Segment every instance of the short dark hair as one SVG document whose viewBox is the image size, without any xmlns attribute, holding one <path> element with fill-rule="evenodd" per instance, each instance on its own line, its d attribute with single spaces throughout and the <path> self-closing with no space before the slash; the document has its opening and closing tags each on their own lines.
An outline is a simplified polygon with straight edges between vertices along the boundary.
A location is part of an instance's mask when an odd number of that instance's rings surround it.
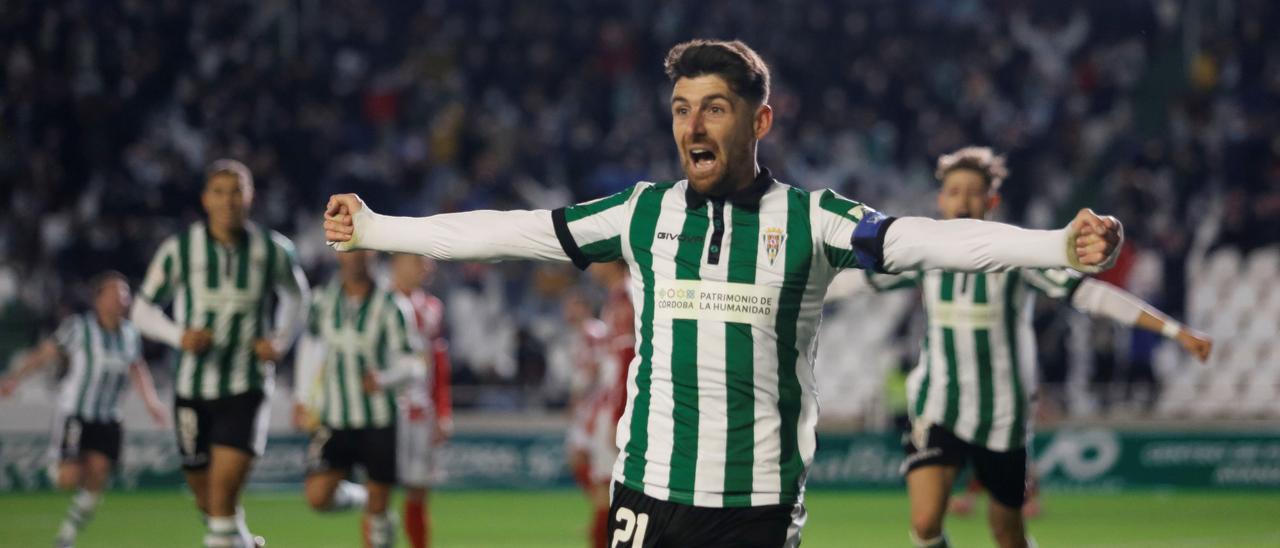
<svg viewBox="0 0 1280 548">
<path fill-rule="evenodd" d="M 717 75 L 724 79 L 733 91 L 754 104 L 764 104 L 768 99 L 770 92 L 770 72 L 768 66 L 757 52 L 739 40 L 723 41 L 697 39 L 678 44 L 668 52 L 664 64 L 666 73 L 672 83 L 682 78 L 691 78 L 706 75 Z"/>
<path fill-rule="evenodd" d="M 254 183 L 251 171 L 245 164 L 237 160 L 225 158 L 216 160 L 209 164 L 205 171 L 205 178 L 206 184 L 216 176 L 221 175 L 228 175 L 236 178 L 241 182 L 246 185 L 249 190 L 254 190 Z"/>
<path fill-rule="evenodd" d="M 982 175 L 990 191 L 998 191 L 1003 181 L 1009 174 L 1004 157 L 995 153 L 991 148 L 971 146 L 962 148 L 952 153 L 943 155 L 938 159 L 935 176 L 940 183 L 945 179 L 946 175 L 953 171 L 965 169 L 974 171 Z"/>
<path fill-rule="evenodd" d="M 126 276 L 120 272 L 115 270 L 106 270 L 95 275 L 90 282 L 90 287 L 92 291 L 92 297 L 96 299 L 109 282 L 118 280 L 128 285 L 128 280 Z"/>
</svg>

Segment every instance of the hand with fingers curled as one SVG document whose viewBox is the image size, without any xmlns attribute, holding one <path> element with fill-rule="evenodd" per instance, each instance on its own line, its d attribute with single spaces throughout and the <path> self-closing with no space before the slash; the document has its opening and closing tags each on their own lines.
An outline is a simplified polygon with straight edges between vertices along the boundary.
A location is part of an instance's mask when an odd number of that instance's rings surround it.
<svg viewBox="0 0 1280 548">
<path fill-rule="evenodd" d="M 326 207 L 323 223 L 326 243 L 331 247 L 340 252 L 351 251 L 357 249 L 358 238 L 356 232 L 356 215 L 366 209 L 362 200 L 355 194 L 337 194 L 331 196 Z"/>
<path fill-rule="evenodd" d="M 1114 216 L 1100 216 L 1090 209 L 1085 208 L 1080 210 L 1069 225 L 1068 254 L 1072 267 L 1084 272 L 1093 273 L 1099 272 L 1112 267 L 1118 257 L 1120 248 L 1123 242 L 1123 225 Z"/>
<path fill-rule="evenodd" d="M 1205 334 L 1195 330 L 1185 327 L 1181 327 L 1175 339 L 1183 349 L 1194 356 L 1201 362 L 1206 362 L 1212 350 L 1213 344 L 1212 338 Z"/>
</svg>

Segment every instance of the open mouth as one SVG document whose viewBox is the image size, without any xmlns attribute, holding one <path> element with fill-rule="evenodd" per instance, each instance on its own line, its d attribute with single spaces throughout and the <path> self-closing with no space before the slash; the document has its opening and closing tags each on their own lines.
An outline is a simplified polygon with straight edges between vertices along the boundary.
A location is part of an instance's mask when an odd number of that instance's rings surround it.
<svg viewBox="0 0 1280 548">
<path fill-rule="evenodd" d="M 691 162 L 694 170 L 700 172 L 704 172 L 713 168 L 716 162 L 716 155 L 709 148 L 703 147 L 692 147 L 689 152 Z"/>
</svg>

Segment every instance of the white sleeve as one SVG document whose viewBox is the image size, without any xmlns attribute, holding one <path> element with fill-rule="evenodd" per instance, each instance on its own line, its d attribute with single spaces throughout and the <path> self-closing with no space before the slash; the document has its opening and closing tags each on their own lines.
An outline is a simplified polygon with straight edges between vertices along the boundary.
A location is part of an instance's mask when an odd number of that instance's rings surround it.
<svg viewBox="0 0 1280 548">
<path fill-rule="evenodd" d="M 181 347 L 182 336 L 184 331 L 182 327 L 170 318 L 160 307 L 144 298 L 137 298 L 132 305 L 131 320 L 140 332 L 148 338 L 160 342 L 176 349 Z"/>
<path fill-rule="evenodd" d="M 422 354 L 413 354 L 397 353 L 392 356 L 388 369 L 375 372 L 377 383 L 382 389 L 392 389 L 397 388 L 412 381 L 419 381 L 426 378 L 427 367 Z"/>
<path fill-rule="evenodd" d="M 337 250 L 359 249 L 420 254 L 437 260 L 491 262 L 512 259 L 531 259 L 566 262 L 570 260 L 555 233 L 550 210 L 522 211 L 497 211 L 485 210 L 446 214 L 418 218 L 385 216 L 372 212 L 367 205 L 354 215 L 355 230 L 351 241 L 341 244 L 329 242 Z"/>
<path fill-rule="evenodd" d="M 310 287 L 302 270 L 295 259 L 291 244 L 283 245 L 280 259 L 282 264 L 275 281 L 275 287 L 278 300 L 276 314 L 275 329 L 270 338 L 273 348 L 281 355 L 286 353 L 306 324 L 310 300 Z"/>
<path fill-rule="evenodd" d="M 1164 317 L 1135 296 L 1113 285 L 1091 278 L 1086 278 L 1075 291 L 1071 300 L 1071 305 L 1078 310 L 1094 316 L 1104 317 L 1126 326 L 1134 326 L 1142 313 L 1147 312 L 1159 318 Z"/>
<path fill-rule="evenodd" d="M 884 272 L 937 269 L 966 272 L 1001 271 L 1017 268 L 1060 268 L 1073 266 L 1069 250 L 1072 235 L 1068 229 L 1050 230 L 1031 230 L 1000 223 L 968 219 L 936 220 L 919 217 L 902 217 L 894 220 L 885 230 L 882 250 Z"/>
<path fill-rule="evenodd" d="M 321 338 L 305 333 L 299 341 L 294 362 L 294 385 L 293 390 L 295 402 L 311 407 L 316 403 L 312 393 L 322 369 L 325 358 L 326 350 L 325 343 Z"/>
</svg>

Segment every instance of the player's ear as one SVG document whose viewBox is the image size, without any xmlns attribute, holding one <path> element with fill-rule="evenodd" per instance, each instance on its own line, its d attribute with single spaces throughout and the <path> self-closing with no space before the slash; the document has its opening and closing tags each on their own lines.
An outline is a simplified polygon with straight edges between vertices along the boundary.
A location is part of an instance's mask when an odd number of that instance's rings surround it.
<svg viewBox="0 0 1280 548">
<path fill-rule="evenodd" d="M 761 104 L 756 110 L 754 117 L 754 131 L 755 137 L 758 141 L 770 132 L 773 120 L 773 112 L 771 107 L 767 104 Z"/>
<path fill-rule="evenodd" d="M 995 192 L 992 192 L 987 199 L 987 212 L 994 211 L 1001 202 L 1001 195 Z"/>
</svg>

